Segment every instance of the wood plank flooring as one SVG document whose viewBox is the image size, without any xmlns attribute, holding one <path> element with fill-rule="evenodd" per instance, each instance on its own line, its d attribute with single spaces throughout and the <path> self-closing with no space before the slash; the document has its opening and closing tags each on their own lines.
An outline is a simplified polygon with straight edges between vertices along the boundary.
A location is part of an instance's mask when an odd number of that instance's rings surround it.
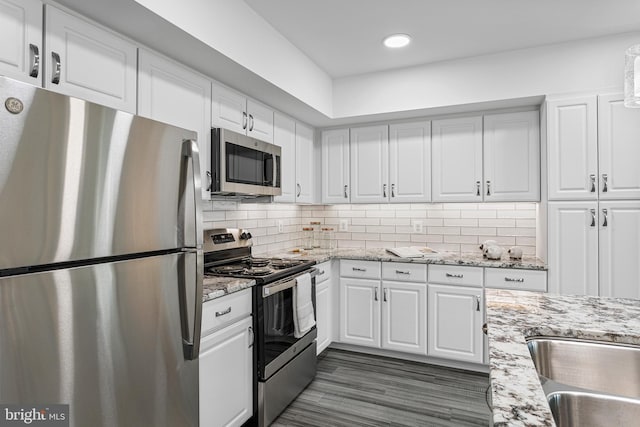
<svg viewBox="0 0 640 427">
<path fill-rule="evenodd" d="M 327 427 L 378 426 L 488 426 L 490 413 L 485 401 L 485 392 L 489 384 L 488 375 L 383 357 L 367 355 L 334 349 L 328 349 L 319 356 L 317 377 L 275 422 L 273 426 Z"/>
</svg>

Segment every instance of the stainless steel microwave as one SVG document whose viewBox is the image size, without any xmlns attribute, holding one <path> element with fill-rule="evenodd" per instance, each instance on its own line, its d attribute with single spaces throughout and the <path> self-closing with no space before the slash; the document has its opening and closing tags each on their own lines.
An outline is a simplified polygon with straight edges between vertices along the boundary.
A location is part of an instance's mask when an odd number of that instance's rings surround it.
<svg viewBox="0 0 640 427">
<path fill-rule="evenodd" d="M 276 196 L 282 194 L 281 185 L 281 147 L 222 128 L 212 128 L 211 163 L 212 172 L 211 181 L 211 195 L 259 195 Z"/>
</svg>

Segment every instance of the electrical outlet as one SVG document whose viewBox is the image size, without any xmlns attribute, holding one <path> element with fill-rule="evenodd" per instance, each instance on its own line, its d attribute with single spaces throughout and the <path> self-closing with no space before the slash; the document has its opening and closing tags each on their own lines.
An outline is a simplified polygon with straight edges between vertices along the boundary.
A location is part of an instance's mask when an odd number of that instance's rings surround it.
<svg viewBox="0 0 640 427">
<path fill-rule="evenodd" d="M 283 233 L 283 220 L 278 220 L 277 223 L 278 231 L 279 233 Z"/>
<path fill-rule="evenodd" d="M 422 221 L 414 221 L 413 224 L 413 231 L 416 233 L 422 233 L 423 231 L 423 225 Z"/>
<path fill-rule="evenodd" d="M 348 220 L 346 219 L 341 219 L 339 225 L 339 230 L 340 232 L 344 232 L 348 231 Z"/>
</svg>

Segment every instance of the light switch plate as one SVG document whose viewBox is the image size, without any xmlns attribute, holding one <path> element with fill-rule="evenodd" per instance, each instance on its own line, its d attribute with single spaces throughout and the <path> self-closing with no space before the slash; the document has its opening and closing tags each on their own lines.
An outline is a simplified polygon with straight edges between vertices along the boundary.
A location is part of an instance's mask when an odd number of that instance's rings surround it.
<svg viewBox="0 0 640 427">
<path fill-rule="evenodd" d="M 283 233 L 283 220 L 278 220 L 277 223 L 278 231 L 279 233 Z"/>
<path fill-rule="evenodd" d="M 423 233 L 423 225 L 422 221 L 414 221 L 413 224 L 413 231 L 416 233 Z"/>
<path fill-rule="evenodd" d="M 339 230 L 340 232 L 344 232 L 348 231 L 348 220 L 346 219 L 341 219 L 339 225 Z"/>
</svg>

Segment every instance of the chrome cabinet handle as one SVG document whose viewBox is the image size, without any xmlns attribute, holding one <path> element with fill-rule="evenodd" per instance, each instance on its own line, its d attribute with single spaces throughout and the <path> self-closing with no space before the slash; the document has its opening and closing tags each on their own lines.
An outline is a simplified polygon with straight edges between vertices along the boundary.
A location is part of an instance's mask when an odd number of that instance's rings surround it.
<svg viewBox="0 0 640 427">
<path fill-rule="evenodd" d="M 463 274 L 456 274 L 446 273 L 445 276 L 451 278 L 463 278 Z"/>
<path fill-rule="evenodd" d="M 243 123 L 242 128 L 243 130 L 247 128 L 247 113 L 243 111 Z"/>
<path fill-rule="evenodd" d="M 206 191 L 211 191 L 212 183 L 212 175 L 211 171 L 206 171 L 208 182 L 207 186 Z"/>
<path fill-rule="evenodd" d="M 298 182 L 296 185 L 297 189 L 297 192 L 296 197 L 300 197 L 301 193 L 301 186 Z"/>
<path fill-rule="evenodd" d="M 484 323 L 482 326 L 482 331 L 484 335 L 488 335 L 488 328 L 487 323 Z"/>
<path fill-rule="evenodd" d="M 61 71 L 61 62 L 60 57 L 58 53 L 52 51 L 53 68 L 52 83 L 58 85 L 60 81 Z"/>
<path fill-rule="evenodd" d="M 591 222 L 590 226 L 593 227 L 597 226 L 596 225 L 596 209 L 590 209 L 591 217 Z"/>
<path fill-rule="evenodd" d="M 31 69 L 29 74 L 31 78 L 32 77 L 37 78 L 39 74 L 40 62 L 39 47 L 33 44 L 29 44 L 31 59 Z"/>
<path fill-rule="evenodd" d="M 486 195 L 489 196 L 491 195 L 491 184 L 490 180 L 487 180 L 486 183 L 487 187 L 487 191 Z"/>
<path fill-rule="evenodd" d="M 399 274 L 410 275 L 410 271 L 395 270 L 396 274 Z"/>
<path fill-rule="evenodd" d="M 480 181 L 476 181 L 476 196 L 480 196 L 481 195 L 480 192 Z"/>
<path fill-rule="evenodd" d="M 506 277 L 504 278 L 505 282 L 513 282 L 522 283 L 526 280 L 523 278 L 514 278 Z"/>
<path fill-rule="evenodd" d="M 317 274 L 319 276 L 321 276 L 325 274 L 325 271 L 323 270 L 319 270 Z"/>
<path fill-rule="evenodd" d="M 361 272 L 366 272 L 366 269 L 356 267 L 352 267 L 353 272 L 354 271 Z"/>
<path fill-rule="evenodd" d="M 603 191 L 603 193 L 608 191 L 607 180 L 608 182 L 608 175 L 606 174 L 602 174 L 603 186 L 602 193 Z"/>
<path fill-rule="evenodd" d="M 226 310 L 222 311 L 216 311 L 215 314 L 216 317 L 220 317 L 228 314 L 231 313 L 232 309 L 232 308 L 230 305 Z"/>
<path fill-rule="evenodd" d="M 392 198 L 395 197 L 395 184 L 391 184 L 391 196 Z"/>
<path fill-rule="evenodd" d="M 254 127 L 254 119 L 252 115 L 249 115 L 249 131 L 253 131 Z"/>
<path fill-rule="evenodd" d="M 386 199 L 387 195 L 387 184 L 383 184 L 383 197 L 385 197 Z"/>
<path fill-rule="evenodd" d="M 595 187 L 596 178 L 595 174 L 591 174 L 590 176 L 591 186 L 590 192 L 592 192 L 592 193 L 596 191 L 596 185 Z"/>
<path fill-rule="evenodd" d="M 602 209 L 603 216 L 604 218 L 602 226 L 605 227 L 609 226 L 608 225 L 608 221 L 607 218 L 608 210 L 606 209 Z"/>
<path fill-rule="evenodd" d="M 383 301 L 386 302 L 387 302 L 387 288 L 384 288 L 383 293 Z"/>
<path fill-rule="evenodd" d="M 250 343 L 248 347 L 249 348 L 253 347 L 253 346 L 255 342 L 255 335 L 252 326 L 249 326 L 248 329 L 248 331 L 251 337 L 251 339 Z"/>
<path fill-rule="evenodd" d="M 347 189 L 348 191 L 348 185 L 344 185 L 344 198 L 348 198 L 348 194 Z"/>
<path fill-rule="evenodd" d="M 480 297 L 478 296 L 476 296 L 476 311 L 480 312 Z"/>
<path fill-rule="evenodd" d="M 378 301 L 378 288 L 374 288 L 374 301 Z"/>
</svg>

